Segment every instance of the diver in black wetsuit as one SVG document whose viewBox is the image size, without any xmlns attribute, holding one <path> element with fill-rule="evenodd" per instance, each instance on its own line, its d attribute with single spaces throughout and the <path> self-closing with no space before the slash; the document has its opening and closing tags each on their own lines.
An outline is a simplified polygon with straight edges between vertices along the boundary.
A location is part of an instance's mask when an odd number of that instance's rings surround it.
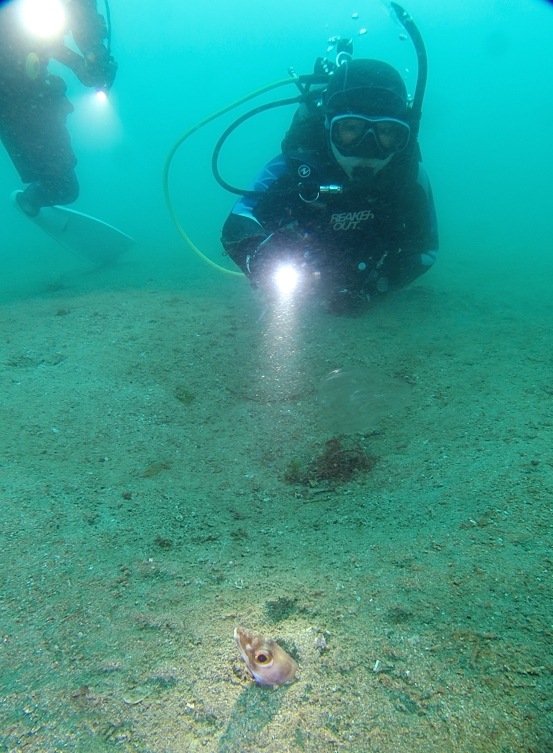
<svg viewBox="0 0 553 753">
<path fill-rule="evenodd" d="M 23 191 L 17 192 L 15 196 L 20 208 L 28 215 L 35 216 L 42 207 L 75 202 L 80 189 L 74 170 L 77 161 L 74 154 L 66 124 L 66 117 L 74 109 L 65 95 L 66 85 L 62 78 L 48 72 L 48 62 L 52 57 L 72 69 L 83 85 L 107 92 L 113 83 L 118 66 L 109 52 L 109 35 L 104 18 L 96 11 L 96 0 L 57 0 L 58 7 L 54 10 L 61 12 L 62 29 L 48 38 L 43 38 L 26 27 L 24 17 L 26 0 L 13 0 L 0 8 L 0 137 L 23 182 L 31 184 Z M 82 56 L 64 45 L 64 36 L 70 32 Z"/>
<path fill-rule="evenodd" d="M 240 198 L 225 223 L 221 238 L 226 252 L 250 279 L 253 287 L 271 288 L 274 271 L 285 262 L 295 266 L 303 277 L 323 290 L 337 314 L 367 299 L 412 282 L 432 266 L 438 247 L 437 224 L 430 185 L 421 161 L 417 132 L 410 117 L 405 85 L 399 73 L 387 63 L 373 59 L 349 59 L 334 70 L 318 107 L 301 105 L 282 144 L 282 154 L 270 162 L 256 179 L 251 189 L 257 193 Z"/>
</svg>

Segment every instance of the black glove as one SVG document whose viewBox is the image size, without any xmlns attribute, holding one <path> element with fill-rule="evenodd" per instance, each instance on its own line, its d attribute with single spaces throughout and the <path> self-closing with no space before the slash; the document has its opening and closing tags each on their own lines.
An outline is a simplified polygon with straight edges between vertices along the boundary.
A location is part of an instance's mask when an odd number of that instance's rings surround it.
<svg viewBox="0 0 553 753">
<path fill-rule="evenodd" d="M 285 264 L 290 264 L 300 269 L 307 265 L 310 255 L 310 246 L 305 237 L 294 227 L 289 226 L 280 229 L 260 241 L 246 256 L 246 273 L 250 279 L 253 288 L 271 286 L 273 276 L 279 266 Z"/>
<path fill-rule="evenodd" d="M 62 44 L 52 49 L 51 53 L 53 58 L 70 68 L 85 86 L 109 90 L 113 84 L 118 66 L 114 59 L 103 46 L 95 53 L 89 53 L 84 57 Z"/>
<path fill-rule="evenodd" d="M 110 53 L 110 31 L 103 16 L 98 13 L 96 7 L 96 0 L 73 0 L 67 3 L 68 9 L 69 25 L 75 42 L 82 55 L 82 62 L 73 69 L 79 79 L 85 86 L 94 87 L 98 89 L 109 90 L 113 84 L 117 69 L 117 64 Z"/>
<path fill-rule="evenodd" d="M 76 74 L 81 82 L 86 86 L 109 90 L 113 84 L 116 74 L 118 66 L 113 57 L 105 51 L 98 55 L 90 54 L 84 58 L 84 65 Z"/>
</svg>

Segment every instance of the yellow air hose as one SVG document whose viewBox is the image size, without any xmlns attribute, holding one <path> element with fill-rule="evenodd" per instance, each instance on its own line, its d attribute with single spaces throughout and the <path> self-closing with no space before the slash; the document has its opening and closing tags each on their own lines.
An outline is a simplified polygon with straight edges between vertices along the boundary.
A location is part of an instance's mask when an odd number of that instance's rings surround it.
<svg viewBox="0 0 553 753">
<path fill-rule="evenodd" d="M 183 133 L 170 150 L 165 162 L 163 173 L 163 185 L 165 200 L 171 217 L 180 234 L 189 247 L 206 263 L 213 268 L 223 273 L 238 277 L 244 277 L 244 273 L 230 270 L 214 262 L 198 249 L 183 228 L 174 210 L 170 195 L 168 181 L 170 165 L 176 152 L 183 142 L 201 128 L 221 116 L 258 96 L 272 90 L 295 82 L 295 78 L 287 78 L 261 88 L 245 96 L 202 120 L 194 126 Z"/>
</svg>

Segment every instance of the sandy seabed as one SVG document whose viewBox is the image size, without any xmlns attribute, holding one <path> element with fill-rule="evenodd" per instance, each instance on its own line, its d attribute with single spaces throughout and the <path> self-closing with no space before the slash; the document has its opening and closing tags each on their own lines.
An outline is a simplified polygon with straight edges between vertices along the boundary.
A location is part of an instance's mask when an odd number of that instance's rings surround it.
<svg viewBox="0 0 553 753">
<path fill-rule="evenodd" d="M 443 289 L 429 277 L 355 318 L 332 317 L 320 310 L 264 308 L 245 286 L 224 281 L 221 288 L 186 290 L 177 285 L 85 291 L 61 286 L 0 306 L 2 345 L 0 364 L 1 468 L 0 751 L 139 751 L 146 753 L 410 752 L 545 753 L 553 750 L 552 655 L 553 360 L 550 301 L 511 299 L 499 291 Z M 376 461 L 372 470 L 343 483 L 290 484 L 290 468 L 307 467 L 331 437 L 318 394 L 321 378 L 340 367 L 377 369 L 412 385 L 412 404 L 355 439 Z M 253 684 L 231 637 L 237 623 L 279 640 L 300 662 L 299 680 L 274 691 Z"/>
</svg>

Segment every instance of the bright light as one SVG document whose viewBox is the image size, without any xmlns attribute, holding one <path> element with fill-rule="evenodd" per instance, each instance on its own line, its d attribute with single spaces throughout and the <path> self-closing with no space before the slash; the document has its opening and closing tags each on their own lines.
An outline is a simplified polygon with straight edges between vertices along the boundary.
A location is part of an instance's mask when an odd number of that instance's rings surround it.
<svg viewBox="0 0 553 753">
<path fill-rule="evenodd" d="M 274 279 L 280 293 L 287 294 L 293 291 L 296 287 L 298 283 L 299 277 L 298 273 L 294 267 L 290 266 L 282 266 L 277 271 Z"/>
<path fill-rule="evenodd" d="M 63 6 L 60 0 L 24 0 L 21 11 L 23 22 L 29 32 L 41 37 L 52 37 L 63 31 L 66 21 Z"/>
<path fill-rule="evenodd" d="M 96 91 L 96 98 L 98 102 L 102 103 L 107 101 L 107 95 L 105 91 L 100 89 Z"/>
</svg>

